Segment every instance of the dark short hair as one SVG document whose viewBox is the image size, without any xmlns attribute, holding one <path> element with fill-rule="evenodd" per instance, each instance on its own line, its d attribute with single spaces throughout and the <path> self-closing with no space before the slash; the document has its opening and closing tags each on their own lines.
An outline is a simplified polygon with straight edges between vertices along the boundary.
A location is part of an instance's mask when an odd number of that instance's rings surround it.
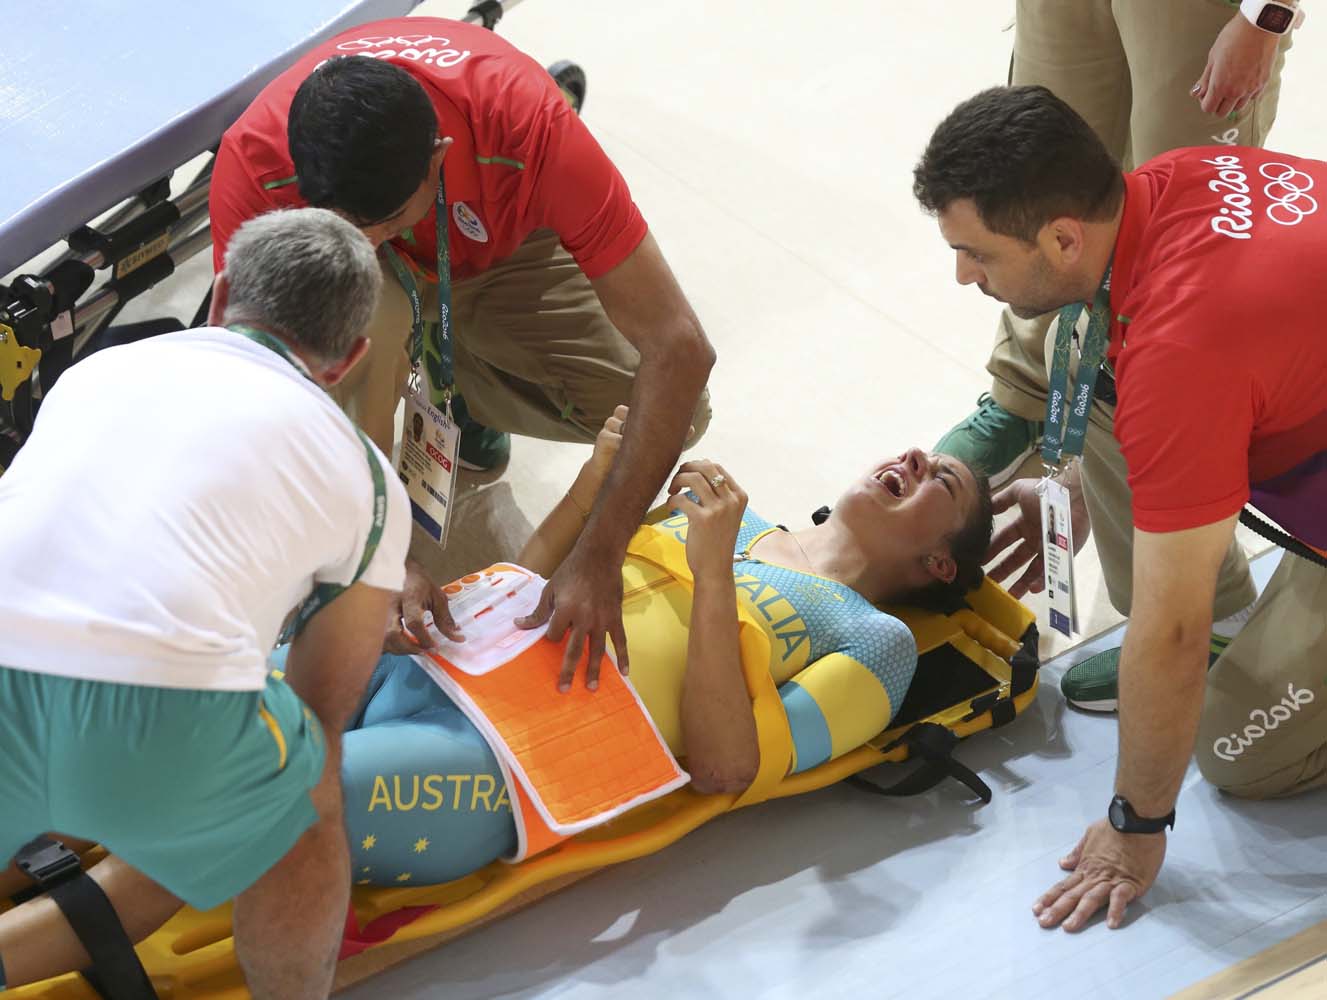
<svg viewBox="0 0 1327 1000">
<path fill-rule="evenodd" d="M 1038 232 L 1052 219 L 1067 216 L 1087 221 L 1110 220 L 1123 197 L 1124 185 L 1120 167 L 1091 127 L 1068 105 L 1043 86 L 991 87 L 959 105 L 938 125 L 914 171 L 914 194 L 925 211 L 937 215 L 958 199 L 971 199 L 983 224 L 994 233 L 1034 243 Z"/>
<path fill-rule="evenodd" d="M 437 116 L 423 87 L 405 69 L 361 55 L 329 59 L 304 80 L 293 97 L 288 120 L 288 142 L 301 196 L 312 206 L 338 210 L 363 227 L 396 215 L 425 179 L 438 131 Z"/>
<path fill-rule="evenodd" d="M 949 614 L 965 606 L 967 594 L 981 585 L 985 575 L 984 564 L 993 534 L 993 500 L 989 480 L 982 472 L 970 468 L 976 481 L 976 494 L 973 508 L 966 520 L 946 541 L 957 568 L 952 581 L 936 580 L 894 598 L 890 603 Z"/>
</svg>

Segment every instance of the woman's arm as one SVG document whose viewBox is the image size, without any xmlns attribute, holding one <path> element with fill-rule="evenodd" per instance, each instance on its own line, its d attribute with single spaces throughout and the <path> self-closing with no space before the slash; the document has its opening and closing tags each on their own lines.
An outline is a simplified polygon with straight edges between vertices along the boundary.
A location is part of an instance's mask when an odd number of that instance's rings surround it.
<svg viewBox="0 0 1327 1000">
<path fill-rule="evenodd" d="M 701 793 L 741 793 L 754 781 L 760 763 L 756 726 L 741 664 L 736 597 L 731 560 L 748 497 L 719 466 L 706 461 L 683 464 L 670 487 L 670 504 L 688 515 L 687 559 L 695 582 L 691 615 L 687 662 L 680 710 L 687 764 L 694 788 Z"/>
<path fill-rule="evenodd" d="M 686 672 L 683 685 L 681 716 L 688 768 L 694 789 L 704 794 L 743 792 L 755 778 L 759 765 L 759 753 L 752 705 L 741 667 L 736 599 L 730 567 L 726 578 L 697 577 L 692 608 Z"/>
<path fill-rule="evenodd" d="M 789 774 L 803 772 L 857 749 L 886 730 L 902 704 L 916 669 L 917 651 L 915 639 L 901 620 L 879 613 L 874 621 L 863 621 L 856 631 L 857 640 L 814 661 L 778 688 L 790 729 L 795 753 Z"/>
<path fill-rule="evenodd" d="M 535 530 L 517 557 L 518 564 L 546 578 L 551 576 L 575 545 L 619 447 L 628 412 L 626 405 L 620 405 L 605 423 L 596 439 L 592 455 L 583 466 L 569 490 Z"/>
</svg>

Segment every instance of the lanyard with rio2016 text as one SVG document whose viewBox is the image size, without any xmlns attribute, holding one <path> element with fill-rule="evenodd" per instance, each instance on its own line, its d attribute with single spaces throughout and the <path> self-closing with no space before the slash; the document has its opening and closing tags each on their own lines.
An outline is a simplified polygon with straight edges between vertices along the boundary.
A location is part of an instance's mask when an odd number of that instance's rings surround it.
<svg viewBox="0 0 1327 1000">
<path fill-rule="evenodd" d="M 451 323 L 452 297 L 445 188 L 444 180 L 440 174 L 436 198 L 436 261 L 438 284 L 439 316 L 436 337 L 426 342 L 424 335 L 422 300 L 414 275 L 397 250 L 389 244 L 382 244 L 389 263 L 410 300 L 412 311 L 411 355 L 416 371 L 422 366 L 430 400 L 440 411 L 447 412 L 454 390 L 454 368 Z"/>
<path fill-rule="evenodd" d="M 378 547 L 384 530 L 387 504 L 386 483 L 384 472 L 367 437 L 356 427 L 356 431 L 365 449 L 373 484 L 374 498 L 372 519 L 362 558 L 351 582 L 345 586 L 328 583 L 318 584 L 288 621 L 279 640 L 283 643 L 291 641 L 315 614 L 356 582 L 367 569 Z M 278 354 L 309 380 L 314 381 L 308 368 L 282 341 L 259 329 L 237 324 L 227 328 Z"/>
<path fill-rule="evenodd" d="M 1082 455 L 1095 385 L 1109 345 L 1111 268 L 1109 264 L 1092 302 L 1087 330 L 1081 342 L 1076 376 L 1070 396 L 1069 376 L 1070 354 L 1076 326 L 1085 304 L 1079 302 L 1063 307 L 1059 312 L 1051 364 L 1046 418 L 1041 450 L 1047 468 L 1058 468 L 1066 458 L 1071 459 Z"/>
</svg>

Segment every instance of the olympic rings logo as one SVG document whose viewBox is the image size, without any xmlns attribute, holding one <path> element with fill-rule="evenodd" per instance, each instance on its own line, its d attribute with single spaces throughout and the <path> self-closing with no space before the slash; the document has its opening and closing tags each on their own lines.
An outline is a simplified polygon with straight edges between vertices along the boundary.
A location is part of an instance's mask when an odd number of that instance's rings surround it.
<svg viewBox="0 0 1327 1000">
<path fill-rule="evenodd" d="M 1315 198 L 1308 193 L 1315 185 L 1314 178 L 1286 163 L 1270 162 L 1259 166 L 1259 174 L 1270 182 L 1264 186 L 1263 192 L 1271 202 L 1266 209 L 1266 215 L 1272 221 L 1283 226 L 1294 226 L 1317 211 L 1319 206 Z"/>
</svg>

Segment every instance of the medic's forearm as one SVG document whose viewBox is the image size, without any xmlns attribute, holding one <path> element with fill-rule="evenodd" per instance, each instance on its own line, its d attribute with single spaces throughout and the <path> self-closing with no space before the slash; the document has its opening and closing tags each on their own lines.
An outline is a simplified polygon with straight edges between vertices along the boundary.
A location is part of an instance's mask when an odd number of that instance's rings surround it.
<svg viewBox="0 0 1327 1000">
<path fill-rule="evenodd" d="M 1121 657 L 1119 677 L 1120 744 L 1115 793 L 1125 796 L 1140 816 L 1151 817 L 1165 816 L 1174 806 L 1192 753 L 1204 701 L 1211 620 L 1193 617 L 1186 623 L 1167 622 L 1164 611 L 1135 617 L 1127 632 Z"/>
<path fill-rule="evenodd" d="M 630 400 L 630 412 L 619 453 L 598 496 L 579 545 L 593 547 L 606 557 L 620 558 L 647 509 L 676 464 L 714 360 L 714 352 L 698 327 L 686 320 L 675 334 L 652 338 L 647 342 L 656 346 L 644 350 Z"/>
</svg>

